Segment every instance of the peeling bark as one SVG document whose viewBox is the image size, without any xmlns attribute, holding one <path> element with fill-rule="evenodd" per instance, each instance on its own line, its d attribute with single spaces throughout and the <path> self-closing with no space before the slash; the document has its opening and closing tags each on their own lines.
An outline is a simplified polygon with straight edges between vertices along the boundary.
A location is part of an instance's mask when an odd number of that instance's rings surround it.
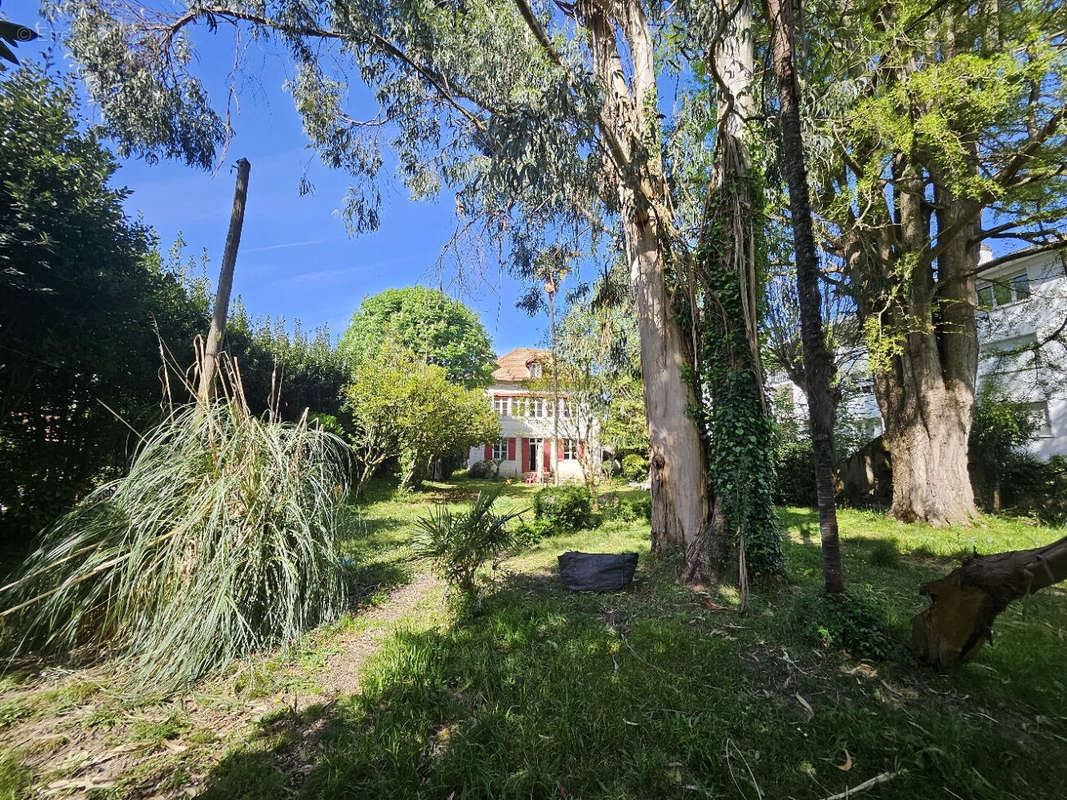
<svg viewBox="0 0 1067 800">
<path fill-rule="evenodd" d="M 965 559 L 961 565 L 943 578 L 923 584 L 918 590 L 931 598 L 931 607 L 912 618 L 911 649 L 922 663 L 945 668 L 954 666 L 971 658 L 984 642 L 992 640 L 992 628 L 995 618 L 1014 600 L 1067 579 L 1067 536 L 1044 547 L 985 556 L 975 554 Z"/>
<path fill-rule="evenodd" d="M 690 562 L 687 574 L 693 581 L 714 581 L 718 576 L 704 566 L 712 562 L 705 552 L 712 546 L 704 448 L 698 427 L 688 410 L 698 402 L 684 374 L 689 361 L 685 338 L 671 307 L 665 279 L 666 265 L 674 233 L 660 151 L 645 144 L 659 139 L 650 135 L 656 128 L 654 42 L 641 4 L 635 0 L 620 2 L 591 0 L 574 6 L 580 22 L 589 31 L 594 70 L 603 88 L 601 121 L 617 146 L 605 168 L 619 203 L 640 340 L 641 368 L 650 442 L 652 521 L 652 548 L 656 553 L 681 548 Z M 625 68 L 616 32 L 622 35 L 632 68 Z"/>
</svg>

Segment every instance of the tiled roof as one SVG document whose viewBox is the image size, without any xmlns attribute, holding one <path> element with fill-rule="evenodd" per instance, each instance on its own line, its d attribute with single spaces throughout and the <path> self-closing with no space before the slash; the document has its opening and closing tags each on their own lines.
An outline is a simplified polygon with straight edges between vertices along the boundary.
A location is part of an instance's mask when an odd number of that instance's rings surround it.
<svg viewBox="0 0 1067 800">
<path fill-rule="evenodd" d="M 549 355 L 549 351 L 535 348 L 520 347 L 513 350 L 497 359 L 498 368 L 492 372 L 494 380 L 501 382 L 519 382 L 527 380 L 531 377 L 528 367 L 529 362 L 545 358 Z"/>
</svg>

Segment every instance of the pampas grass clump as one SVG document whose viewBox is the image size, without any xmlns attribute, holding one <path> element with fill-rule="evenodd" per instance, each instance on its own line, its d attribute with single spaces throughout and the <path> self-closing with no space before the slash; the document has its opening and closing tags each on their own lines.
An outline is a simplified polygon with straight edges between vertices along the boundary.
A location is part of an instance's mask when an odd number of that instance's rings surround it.
<svg viewBox="0 0 1067 800">
<path fill-rule="evenodd" d="M 292 426 L 253 418 L 239 399 L 231 398 L 210 406 L 181 408 L 145 438 L 127 476 L 98 488 L 44 533 L 16 580 L 3 588 L 5 636 L 14 651 L 58 655 L 74 652 L 115 658 L 116 674 L 137 692 L 167 693 L 182 689 L 235 658 L 296 638 L 304 631 L 341 613 L 345 597 L 337 549 L 338 516 L 347 489 L 343 442 L 302 422 Z"/>
</svg>

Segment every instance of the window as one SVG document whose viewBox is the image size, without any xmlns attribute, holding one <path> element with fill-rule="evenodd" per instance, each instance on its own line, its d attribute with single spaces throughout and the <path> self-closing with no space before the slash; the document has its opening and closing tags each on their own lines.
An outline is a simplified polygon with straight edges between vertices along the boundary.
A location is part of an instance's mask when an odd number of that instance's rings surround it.
<svg viewBox="0 0 1067 800">
<path fill-rule="evenodd" d="M 572 418 L 577 416 L 574 403 L 568 400 L 562 400 L 561 415 L 564 418 Z"/>
<path fill-rule="evenodd" d="M 530 411 L 529 416 L 537 418 L 545 417 L 545 401 L 540 398 L 534 398 L 529 401 L 530 407 Z"/>
<path fill-rule="evenodd" d="M 578 458 L 578 442 L 574 439 L 563 439 L 563 458 L 566 460 L 572 460 Z"/>
<path fill-rule="evenodd" d="M 530 378 L 540 378 L 542 375 L 542 365 L 537 362 L 532 362 L 527 366 L 529 366 Z"/>
<path fill-rule="evenodd" d="M 1036 402 L 1031 404 L 1031 416 L 1035 424 L 1035 435 L 1039 437 L 1052 437 L 1051 423 L 1047 401 Z"/>
<path fill-rule="evenodd" d="M 510 398 L 505 396 L 496 396 L 493 401 L 493 405 L 495 413 L 500 416 L 507 416 L 510 411 Z"/>
<path fill-rule="evenodd" d="M 1004 277 L 979 285 L 977 289 L 977 305 L 983 309 L 989 309 L 1028 299 L 1031 295 L 1029 277 L 1027 271 L 1023 271 L 1014 275 Z"/>
<path fill-rule="evenodd" d="M 496 440 L 492 447 L 492 456 L 493 460 L 500 460 L 502 461 L 507 459 L 507 439 L 501 439 Z"/>
</svg>

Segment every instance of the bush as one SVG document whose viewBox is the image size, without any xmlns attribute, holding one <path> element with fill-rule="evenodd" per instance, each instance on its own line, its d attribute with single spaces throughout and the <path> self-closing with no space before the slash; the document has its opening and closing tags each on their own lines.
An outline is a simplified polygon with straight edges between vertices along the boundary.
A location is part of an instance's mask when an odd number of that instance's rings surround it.
<svg viewBox="0 0 1067 800">
<path fill-rule="evenodd" d="M 883 539 L 879 539 L 874 542 L 868 555 L 868 562 L 874 566 L 894 569 L 900 566 L 901 561 L 900 554 L 894 542 Z"/>
<path fill-rule="evenodd" d="M 1012 458 L 1003 467 L 1002 475 L 1004 504 L 1018 512 L 1035 515 L 1044 524 L 1054 526 L 1067 525 L 1067 456 L 1053 456 L 1048 462 L 1041 462 L 1030 456 L 1024 455 Z"/>
<path fill-rule="evenodd" d="M 531 546 L 553 534 L 552 524 L 546 519 L 535 518 L 529 521 L 524 519 L 520 520 L 514 531 L 517 545 L 521 547 Z"/>
<path fill-rule="evenodd" d="M 780 442 L 775 453 L 775 469 L 776 473 L 775 492 L 775 503 L 786 505 L 814 507 L 817 503 L 815 481 L 815 473 L 813 449 L 809 438 Z"/>
<path fill-rule="evenodd" d="M 535 495 L 534 502 L 535 518 L 548 524 L 554 532 L 560 533 L 571 532 L 596 527 L 598 515 L 593 515 L 591 495 L 587 489 L 577 486 L 545 487 Z"/>
<path fill-rule="evenodd" d="M 651 499 L 649 495 L 643 494 L 633 498 L 620 497 L 614 493 L 600 498 L 602 513 L 608 519 L 630 522 L 643 519 L 649 521 L 651 520 Z"/>
<path fill-rule="evenodd" d="M 338 614 L 345 604 L 336 540 L 347 474 L 343 442 L 318 429 L 260 421 L 236 402 L 183 409 L 147 436 L 127 476 L 99 487 L 44 534 L 12 590 L 11 607 L 26 603 L 13 622 L 15 649 L 65 655 L 78 647 L 119 657 L 125 678 L 140 691 L 172 692 L 236 658 L 293 639 L 311 627 Z"/>
<path fill-rule="evenodd" d="M 452 592 L 457 593 L 464 602 L 477 600 L 478 590 L 476 579 L 478 570 L 492 559 L 506 552 L 515 545 L 515 533 L 508 529 L 507 523 L 517 516 L 516 512 L 498 516 L 491 511 L 500 492 L 498 488 L 492 492 L 481 492 L 470 509 L 464 513 L 454 514 L 443 504 L 436 506 L 429 514 L 416 519 L 417 530 L 414 542 L 416 558 L 430 562 L 435 573 L 447 581 Z"/>
<path fill-rule="evenodd" d="M 786 630 L 799 633 L 808 642 L 820 646 L 847 650 L 853 657 L 885 660 L 897 650 L 898 646 L 888 627 L 883 609 L 869 592 L 861 592 L 851 589 L 840 595 L 828 595 L 820 589 L 808 589 L 798 596 L 785 616 Z"/>
<path fill-rule="evenodd" d="M 467 477 L 474 479 L 494 479 L 498 476 L 499 463 L 491 460 L 481 460 L 471 465 L 467 470 Z"/>
<path fill-rule="evenodd" d="M 625 456 L 622 460 L 621 470 L 623 475 L 628 481 L 635 482 L 643 482 L 647 480 L 649 476 L 649 462 L 647 458 L 639 454 L 632 453 Z"/>
</svg>

